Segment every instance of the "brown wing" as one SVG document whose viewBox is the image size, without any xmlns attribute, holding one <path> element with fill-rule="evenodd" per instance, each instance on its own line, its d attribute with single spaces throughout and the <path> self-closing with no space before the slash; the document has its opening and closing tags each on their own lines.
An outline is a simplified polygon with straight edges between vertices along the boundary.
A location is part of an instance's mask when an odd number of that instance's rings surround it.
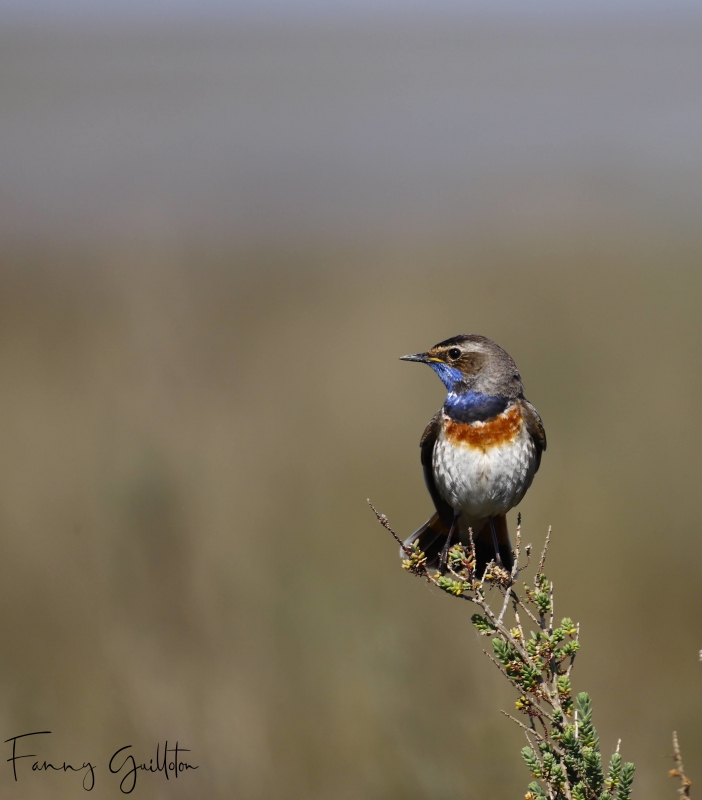
<svg viewBox="0 0 702 800">
<path fill-rule="evenodd" d="M 542 453 L 546 450 L 547 444 L 545 430 L 541 418 L 533 405 L 527 399 L 521 398 L 522 410 L 528 431 L 535 445 L 537 457 L 536 460 L 536 471 L 538 471 L 540 465 Z"/>
<path fill-rule="evenodd" d="M 440 518 L 443 523 L 450 526 L 453 520 L 454 512 L 452 507 L 440 496 L 434 479 L 433 466 L 433 450 L 440 431 L 441 409 L 435 415 L 426 428 L 420 442 L 421 462 L 423 467 L 425 482 Z"/>
</svg>

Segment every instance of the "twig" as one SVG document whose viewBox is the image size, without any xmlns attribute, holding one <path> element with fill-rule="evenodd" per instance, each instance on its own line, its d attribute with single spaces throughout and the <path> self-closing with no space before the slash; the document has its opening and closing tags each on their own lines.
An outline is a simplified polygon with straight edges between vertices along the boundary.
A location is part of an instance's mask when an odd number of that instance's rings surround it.
<svg viewBox="0 0 702 800">
<path fill-rule="evenodd" d="M 465 601 L 473 603 L 478 603 L 473 597 L 463 594 L 457 595 L 439 586 L 435 579 L 431 576 L 428 576 L 428 580 L 441 588 L 443 591 L 452 596 Z"/>
<path fill-rule="evenodd" d="M 388 519 L 385 514 L 381 514 L 373 505 L 369 498 L 367 502 L 378 520 L 391 534 L 398 543 L 407 556 L 410 557 L 411 553 L 410 549 L 405 545 L 403 541 L 394 531 L 390 525 Z"/>
<path fill-rule="evenodd" d="M 546 538 L 544 544 L 538 567 L 535 577 L 535 581 L 538 581 L 543 572 L 543 569 L 545 561 L 550 540 L 550 537 L 552 529 L 551 526 L 549 526 Z"/>
<path fill-rule="evenodd" d="M 516 624 L 522 640 L 526 639 L 525 638 L 518 610 L 519 606 L 521 602 L 515 592 L 512 593 L 513 611 L 514 615 Z"/>
<path fill-rule="evenodd" d="M 490 654 L 487 650 L 483 650 L 483 652 L 489 659 L 507 679 L 518 691 L 522 691 L 521 690 L 514 680 L 514 679 L 510 677 L 506 671 L 505 667 Z"/>
<path fill-rule="evenodd" d="M 511 573 L 511 582 L 514 583 L 520 572 L 519 563 L 519 559 L 521 552 L 521 515 L 519 515 L 517 527 L 515 535 L 515 541 L 514 560 Z"/>
<path fill-rule="evenodd" d="M 535 733 L 533 729 L 533 725 L 532 723 L 532 728 L 531 730 L 527 728 L 523 725 L 524 729 L 525 736 L 529 745 L 533 749 L 535 749 L 534 745 L 531 740 L 529 736 L 530 732 Z M 539 756 L 537 752 L 537 754 L 537 759 Z M 533 723 L 533 719 L 532 722 Z"/>
<path fill-rule="evenodd" d="M 519 514 L 517 528 L 515 536 L 515 546 L 513 566 L 510 575 L 510 582 L 506 589 L 503 606 L 498 618 L 499 622 L 502 622 L 507 609 L 512 592 L 512 588 L 520 572 L 519 565 L 519 559 L 521 547 L 521 514 Z M 520 631 L 523 639 L 523 633 L 519 624 Z M 519 622 L 518 617 L 516 622 Z"/>
<path fill-rule="evenodd" d="M 535 625 L 539 626 L 539 622 L 531 610 L 525 604 L 521 599 L 516 597 L 518 596 L 514 592 L 514 597 L 518 599 L 518 604 L 533 622 Z"/>
<path fill-rule="evenodd" d="M 678 740 L 677 736 L 677 732 L 673 731 L 673 744 L 674 752 L 673 757 L 676 765 L 675 769 L 670 770 L 669 777 L 676 777 L 680 778 L 681 786 L 677 791 L 681 798 L 689 798 L 691 782 L 685 773 Z"/>
<path fill-rule="evenodd" d="M 504 600 L 501 611 L 498 617 L 498 622 L 502 623 L 504 616 L 508 606 L 512 590 L 510 585 L 506 590 Z"/>
<path fill-rule="evenodd" d="M 478 604 L 479 604 L 489 620 L 502 635 L 506 638 L 519 654 L 526 663 L 532 663 L 532 660 L 525 648 L 524 644 L 518 641 L 504 624 L 504 623 L 497 618 L 487 602 L 484 600 L 475 599 Z"/>
<path fill-rule="evenodd" d="M 529 728 L 520 721 L 504 710 L 500 710 L 500 712 L 526 731 L 533 734 L 539 741 L 547 741 L 535 728 Z"/>
</svg>

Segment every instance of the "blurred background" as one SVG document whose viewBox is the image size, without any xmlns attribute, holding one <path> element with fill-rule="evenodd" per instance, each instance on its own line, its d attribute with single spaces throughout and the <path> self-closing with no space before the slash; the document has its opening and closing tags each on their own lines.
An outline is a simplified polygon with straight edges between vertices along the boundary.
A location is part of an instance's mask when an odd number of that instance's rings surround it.
<svg viewBox="0 0 702 800">
<path fill-rule="evenodd" d="M 514 694 L 485 657 L 466 608 L 401 571 L 395 545 L 365 505 L 368 496 L 406 536 L 432 511 L 419 464 L 418 439 L 444 394 L 431 371 L 396 360 L 458 333 L 477 332 L 497 340 L 516 360 L 550 438 L 542 468 L 522 506 L 525 538 L 539 547 L 550 524 L 553 538 L 547 573 L 555 580 L 558 609 L 583 625 L 573 685 L 592 694 L 601 742 L 637 763 L 636 797 L 673 797 L 671 731 L 677 728 L 691 779 L 702 782 L 702 537 L 699 530 L 702 295 L 702 15 L 694 3 L 625 2 L 395 2 L 388 0 L 140 3 L 4 0 L 0 12 L 0 478 L 0 738 L 51 729 L 35 753 L 57 762 L 97 762 L 95 798 L 120 796 L 106 764 L 114 750 L 131 743 L 139 760 L 154 758 L 157 742 L 178 740 L 200 769 L 167 783 L 162 775 L 140 775 L 134 797 L 359 800 L 523 797 L 529 778 L 518 754 L 524 736 L 497 711 L 512 708 Z M 80 776 L 31 773 L 25 761 L 14 784 L 9 763 L 0 772 L 3 797 L 76 798 Z"/>
</svg>

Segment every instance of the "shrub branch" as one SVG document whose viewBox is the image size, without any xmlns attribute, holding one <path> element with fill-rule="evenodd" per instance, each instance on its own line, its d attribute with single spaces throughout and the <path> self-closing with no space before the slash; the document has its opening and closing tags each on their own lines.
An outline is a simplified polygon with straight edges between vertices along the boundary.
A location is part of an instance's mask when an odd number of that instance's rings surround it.
<svg viewBox="0 0 702 800">
<path fill-rule="evenodd" d="M 574 695 L 570 678 L 576 655 L 580 647 L 580 628 L 567 616 L 556 622 L 553 582 L 546 577 L 544 571 L 551 534 L 550 528 L 532 581 L 520 580 L 521 573 L 530 565 L 531 545 L 522 546 L 521 517 L 516 530 L 513 567 L 510 573 L 492 561 L 481 575 L 477 574 L 475 544 L 469 530 L 469 545 L 457 544 L 449 550 L 446 574 L 428 570 L 426 556 L 415 543 L 408 548 L 393 530 L 386 516 L 377 511 L 368 501 L 378 520 L 400 545 L 405 556 L 401 566 L 408 572 L 425 580 L 450 595 L 473 603 L 477 609 L 471 620 L 481 635 L 490 637 L 493 653 L 485 653 L 516 690 L 515 711 L 522 715 L 522 720 L 506 711 L 501 712 L 524 730 L 529 743 L 520 753 L 534 780 L 528 785 L 525 800 L 629 800 L 635 765 L 622 762 L 618 744 L 605 767 L 596 730 L 592 721 L 592 702 L 587 692 Z M 676 767 L 670 774 L 682 777 L 681 797 L 689 797 L 689 780 L 685 777 L 675 737 Z M 532 628 L 527 637 L 523 623 Z M 525 555 L 525 565 L 519 565 Z"/>
<path fill-rule="evenodd" d="M 673 731 L 673 746 L 674 750 L 673 757 L 676 767 L 669 772 L 670 777 L 679 777 L 682 786 L 677 790 L 681 798 L 690 798 L 690 792 L 691 782 L 685 772 L 678 740 L 677 736 L 677 732 Z"/>
</svg>

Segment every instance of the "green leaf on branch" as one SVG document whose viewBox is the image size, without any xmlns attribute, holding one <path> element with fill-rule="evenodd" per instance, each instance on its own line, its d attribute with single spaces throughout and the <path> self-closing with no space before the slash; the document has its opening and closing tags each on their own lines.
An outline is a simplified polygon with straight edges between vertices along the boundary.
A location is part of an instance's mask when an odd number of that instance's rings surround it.
<svg viewBox="0 0 702 800">
<path fill-rule="evenodd" d="M 592 722 L 592 703 L 591 699 L 587 693 L 583 692 L 578 694 L 576 703 L 579 721 L 579 739 L 584 746 L 599 750 L 599 740 Z"/>
<path fill-rule="evenodd" d="M 550 583 L 546 575 L 542 574 L 536 578 L 535 583 L 537 587 L 543 591 L 547 591 L 549 589 Z"/>
<path fill-rule="evenodd" d="M 622 759 L 620 753 L 615 753 L 611 756 L 607 779 L 605 781 L 605 785 L 609 791 L 617 789 L 620 783 L 622 768 Z"/>
<path fill-rule="evenodd" d="M 493 633 L 496 629 L 494 625 L 486 618 L 476 613 L 472 615 L 471 619 L 472 623 L 477 629 L 481 635 L 487 635 Z"/>
<path fill-rule="evenodd" d="M 589 787 L 597 793 L 601 790 L 604 780 L 601 755 L 598 750 L 591 747 L 585 747 L 583 750 L 583 759 L 585 767 L 585 773 Z"/>
<path fill-rule="evenodd" d="M 531 747 L 524 747 L 521 751 L 522 757 L 530 771 L 533 777 L 540 778 L 542 774 L 541 766 L 537 757 L 534 751 Z"/>
<path fill-rule="evenodd" d="M 541 671 L 536 667 L 528 664 L 523 666 L 523 667 L 517 681 L 522 688 L 526 691 L 534 691 L 541 682 Z"/>
<path fill-rule="evenodd" d="M 541 800 L 541 798 L 546 798 L 546 794 L 544 792 L 542 788 L 539 784 L 535 782 L 531 782 L 528 786 L 528 791 L 525 796 L 525 800 Z"/>
<path fill-rule="evenodd" d="M 417 542 L 414 542 L 410 548 L 409 557 L 402 561 L 402 568 L 416 574 L 421 574 L 426 572 L 426 563 L 427 559 L 425 553 L 421 551 Z"/>
<path fill-rule="evenodd" d="M 537 607 L 541 614 L 546 614 L 550 608 L 550 597 L 548 593 L 544 592 L 538 592 L 534 597 L 534 601 Z"/>
<path fill-rule="evenodd" d="M 631 788 L 633 781 L 635 767 L 633 763 L 627 762 L 622 767 L 620 782 L 617 794 L 617 800 L 629 800 L 631 793 Z"/>
<path fill-rule="evenodd" d="M 576 640 L 572 641 L 568 641 L 558 652 L 563 658 L 567 657 L 572 656 L 580 649 L 580 643 Z"/>
<path fill-rule="evenodd" d="M 509 644 L 498 638 L 494 638 L 492 641 L 494 651 L 499 661 L 506 667 L 510 665 L 517 660 L 517 656 L 515 652 Z"/>
<path fill-rule="evenodd" d="M 551 644 L 554 645 L 559 644 L 565 638 L 565 634 L 563 630 L 559 627 L 554 629 L 550 639 Z"/>
<path fill-rule="evenodd" d="M 454 579 L 447 576 L 438 576 L 436 579 L 436 583 L 440 588 L 449 593 L 456 596 L 460 596 L 469 586 L 466 582 Z"/>
<path fill-rule="evenodd" d="M 587 800 L 586 790 L 586 786 L 583 782 L 579 782 L 573 786 L 572 792 L 572 796 L 573 800 Z"/>
</svg>

